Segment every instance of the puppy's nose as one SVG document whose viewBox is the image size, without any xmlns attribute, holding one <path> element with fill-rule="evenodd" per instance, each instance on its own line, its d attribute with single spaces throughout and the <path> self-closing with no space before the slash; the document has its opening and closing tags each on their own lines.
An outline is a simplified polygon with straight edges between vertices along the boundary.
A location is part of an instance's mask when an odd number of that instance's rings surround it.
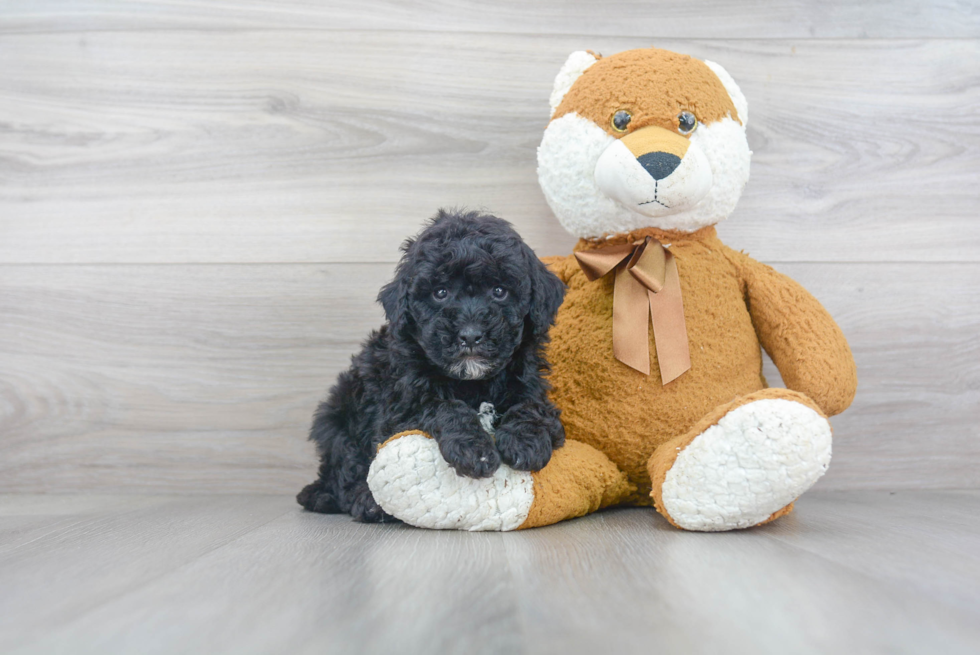
<svg viewBox="0 0 980 655">
<path fill-rule="evenodd" d="M 681 164 L 681 158 L 673 154 L 665 152 L 659 151 L 644 154 L 636 159 L 653 179 L 657 180 L 661 180 L 669 176 Z"/>
<path fill-rule="evenodd" d="M 471 325 L 467 325 L 459 333 L 459 341 L 461 346 L 470 348 L 481 343 L 484 336 L 483 331 L 476 327 Z"/>
</svg>

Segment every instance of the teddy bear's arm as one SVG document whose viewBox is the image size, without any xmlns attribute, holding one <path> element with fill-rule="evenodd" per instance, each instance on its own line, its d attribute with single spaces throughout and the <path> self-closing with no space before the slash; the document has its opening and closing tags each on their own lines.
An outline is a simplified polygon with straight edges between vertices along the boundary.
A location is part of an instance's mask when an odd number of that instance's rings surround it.
<svg viewBox="0 0 980 655">
<path fill-rule="evenodd" d="M 849 346 L 840 328 L 819 301 L 792 279 L 741 253 L 734 253 L 745 288 L 745 295 L 751 318 L 760 342 L 777 367 L 787 387 L 806 394 L 813 399 L 828 416 L 839 414 L 850 405 L 856 392 L 857 382 L 856 366 Z"/>
</svg>

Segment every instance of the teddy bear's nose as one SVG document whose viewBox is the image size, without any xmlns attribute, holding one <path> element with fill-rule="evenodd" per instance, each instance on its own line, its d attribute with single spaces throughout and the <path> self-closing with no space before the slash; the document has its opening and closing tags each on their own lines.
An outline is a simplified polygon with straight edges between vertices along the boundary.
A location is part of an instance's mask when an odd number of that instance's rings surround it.
<svg viewBox="0 0 980 655">
<path fill-rule="evenodd" d="M 671 174 L 681 164 L 681 158 L 675 155 L 666 152 L 658 151 L 644 154 L 637 158 L 638 162 L 640 163 L 650 176 L 657 180 L 662 180 Z"/>
</svg>

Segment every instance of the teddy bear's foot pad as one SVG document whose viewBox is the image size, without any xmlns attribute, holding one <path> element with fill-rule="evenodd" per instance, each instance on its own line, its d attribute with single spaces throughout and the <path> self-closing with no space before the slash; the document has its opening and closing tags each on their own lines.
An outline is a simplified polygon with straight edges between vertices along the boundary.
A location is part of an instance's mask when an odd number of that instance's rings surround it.
<svg viewBox="0 0 980 655">
<path fill-rule="evenodd" d="M 699 531 L 719 531 L 744 528 L 762 523 L 775 512 L 788 505 L 813 485 L 828 468 L 831 456 L 831 427 L 829 422 L 815 410 L 801 403 L 784 399 L 762 399 L 737 407 L 726 414 L 715 424 L 694 438 L 678 456 L 666 475 L 663 485 L 663 505 L 673 522 L 685 529 Z"/>
<path fill-rule="evenodd" d="M 432 529 L 450 529 L 474 531 L 509 531 L 520 527 L 528 517 L 534 498 L 532 474 L 501 465 L 491 478 L 476 479 L 459 476 L 444 460 L 435 441 L 424 434 L 416 432 L 402 435 L 382 445 L 369 469 L 368 484 L 376 501 L 387 513 L 413 526 Z"/>
</svg>

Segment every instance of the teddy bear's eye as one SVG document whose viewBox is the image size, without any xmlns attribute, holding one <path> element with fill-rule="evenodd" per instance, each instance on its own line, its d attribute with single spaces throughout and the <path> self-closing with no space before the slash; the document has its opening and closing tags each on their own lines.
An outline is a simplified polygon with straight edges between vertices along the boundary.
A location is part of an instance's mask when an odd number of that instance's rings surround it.
<svg viewBox="0 0 980 655">
<path fill-rule="evenodd" d="M 618 110 L 612 117 L 611 122 L 613 129 L 618 132 L 625 132 L 632 118 L 630 112 L 623 110 Z"/>
<path fill-rule="evenodd" d="M 678 130 L 681 134 L 686 135 L 692 133 L 697 128 L 698 122 L 694 114 L 688 111 L 683 111 L 678 116 Z"/>
</svg>

